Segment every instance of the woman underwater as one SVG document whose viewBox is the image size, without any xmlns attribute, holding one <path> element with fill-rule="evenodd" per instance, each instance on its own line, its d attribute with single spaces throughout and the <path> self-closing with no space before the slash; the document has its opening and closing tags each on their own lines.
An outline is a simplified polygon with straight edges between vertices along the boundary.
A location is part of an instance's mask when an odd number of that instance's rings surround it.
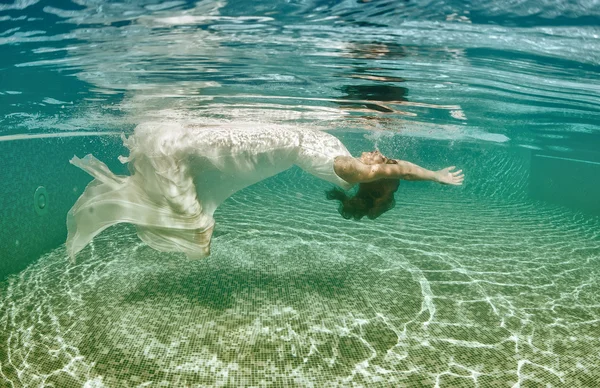
<svg viewBox="0 0 600 388">
<path fill-rule="evenodd" d="M 67 218 L 68 235 L 66 245 L 72 259 L 99 233 L 110 226 L 123 222 L 135 224 L 140 238 L 154 249 L 167 252 L 175 251 L 184 253 L 191 258 L 201 258 L 210 255 L 210 244 L 214 226 L 213 213 L 223 201 L 239 190 L 296 165 L 315 176 L 339 186 L 327 192 L 327 199 L 340 201 L 339 212 L 345 218 L 360 219 L 365 216 L 373 220 L 392 208 L 400 180 L 427 180 L 452 185 L 461 185 L 464 177 L 460 171 L 453 172 L 454 167 L 431 171 L 405 161 L 389 159 L 377 151 L 364 153 L 355 159 L 337 138 L 325 132 L 297 127 L 265 124 L 257 125 L 204 126 L 181 123 L 146 123 L 137 126 L 133 135 L 123 141 L 130 151 L 129 157 L 119 159 L 124 163 L 128 162 L 131 176 L 116 176 L 101 162 L 89 154 L 82 159 L 73 156 L 71 163 L 91 174 L 94 178 L 69 212 Z M 344 192 L 359 184 L 356 194 L 349 196 Z"/>
</svg>

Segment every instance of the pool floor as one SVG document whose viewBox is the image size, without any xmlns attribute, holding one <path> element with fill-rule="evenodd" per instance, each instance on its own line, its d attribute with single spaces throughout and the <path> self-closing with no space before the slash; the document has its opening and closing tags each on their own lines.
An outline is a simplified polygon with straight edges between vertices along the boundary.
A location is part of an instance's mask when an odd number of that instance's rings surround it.
<svg viewBox="0 0 600 388">
<path fill-rule="evenodd" d="M 376 221 L 353 222 L 342 219 L 319 190 L 299 190 L 296 185 L 257 185 L 233 197 L 219 209 L 211 257 L 193 262 L 181 255 L 156 252 L 142 243 L 128 224 L 109 228 L 78 256 L 77 264 L 69 263 L 63 246 L 45 256 L 0 287 L 0 381 L 2 386 L 110 387 L 181 386 L 413 386 L 468 387 L 591 386 L 600 379 L 600 308 L 597 297 L 600 293 L 600 221 L 554 206 L 530 202 L 502 202 L 464 197 L 457 191 L 440 191 L 426 185 L 400 189 L 397 207 Z"/>
</svg>

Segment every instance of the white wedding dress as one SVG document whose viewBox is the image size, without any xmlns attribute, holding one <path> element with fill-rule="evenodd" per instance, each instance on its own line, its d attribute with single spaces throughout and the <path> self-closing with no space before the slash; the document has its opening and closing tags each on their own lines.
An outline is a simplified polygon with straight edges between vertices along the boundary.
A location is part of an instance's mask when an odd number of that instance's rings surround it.
<svg viewBox="0 0 600 388">
<path fill-rule="evenodd" d="M 351 156 L 345 146 L 336 137 L 321 131 L 290 126 L 268 125 L 253 126 L 236 124 L 226 126 L 204 126 L 175 123 L 148 123 L 137 126 L 133 135 L 123 141 L 130 151 L 129 158 L 121 158 L 122 163 L 129 162 L 130 176 L 115 176 L 105 164 L 90 155 L 81 159 L 74 157 L 70 162 L 95 177 L 70 211 L 67 218 L 68 234 L 66 245 L 68 253 L 72 258 L 103 230 L 117 223 L 126 222 L 135 224 L 140 238 L 150 246 L 160 251 L 174 251 L 183 252 L 194 259 L 208 255 L 214 223 L 213 214 L 217 207 L 236 191 L 283 171 L 295 165 L 320 178 L 346 189 L 352 186 L 337 176 L 333 170 L 335 156 Z"/>
</svg>

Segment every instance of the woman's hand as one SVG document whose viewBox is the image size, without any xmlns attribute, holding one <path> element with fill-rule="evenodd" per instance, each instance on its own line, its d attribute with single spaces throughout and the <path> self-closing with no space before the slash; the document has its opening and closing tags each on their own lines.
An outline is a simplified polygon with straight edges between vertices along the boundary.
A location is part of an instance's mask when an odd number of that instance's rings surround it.
<svg viewBox="0 0 600 388">
<path fill-rule="evenodd" d="M 451 172 L 457 167 L 451 166 L 438 171 L 436 171 L 436 181 L 442 184 L 455 185 L 462 185 L 464 178 L 464 174 L 462 174 L 462 169 L 455 172 Z"/>
</svg>

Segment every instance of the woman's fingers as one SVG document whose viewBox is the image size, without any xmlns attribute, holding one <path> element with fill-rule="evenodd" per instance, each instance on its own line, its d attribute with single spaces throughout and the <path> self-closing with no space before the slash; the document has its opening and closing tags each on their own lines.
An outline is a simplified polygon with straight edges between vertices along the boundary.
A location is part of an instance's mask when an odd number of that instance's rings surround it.
<svg viewBox="0 0 600 388">
<path fill-rule="evenodd" d="M 461 170 L 453 171 L 456 167 L 457 166 L 451 166 L 439 171 L 443 171 L 448 174 L 445 178 L 445 182 L 443 182 L 443 183 L 455 185 L 462 185 L 462 183 L 464 179 L 464 174 L 462 174 L 462 168 Z"/>
</svg>

